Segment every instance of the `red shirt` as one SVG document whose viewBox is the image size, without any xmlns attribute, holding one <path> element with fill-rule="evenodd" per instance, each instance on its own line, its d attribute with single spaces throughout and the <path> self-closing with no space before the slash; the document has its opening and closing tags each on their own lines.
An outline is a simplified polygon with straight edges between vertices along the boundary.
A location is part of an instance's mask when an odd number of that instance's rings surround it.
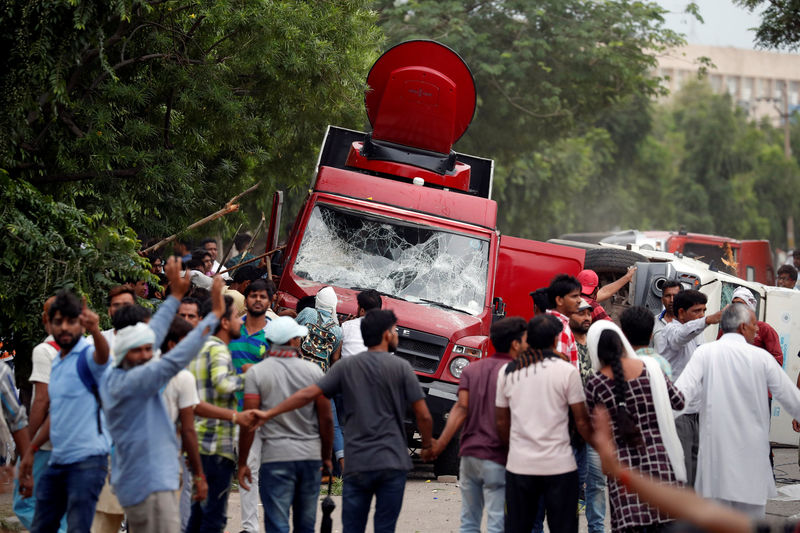
<svg viewBox="0 0 800 533">
<path fill-rule="evenodd" d="M 598 320 L 611 320 L 610 316 L 606 312 L 604 308 L 594 299 L 588 296 L 581 294 L 582 298 L 586 300 L 592 308 L 592 324 Z"/>
<path fill-rule="evenodd" d="M 474 457 L 495 462 L 502 465 L 506 464 L 508 448 L 500 439 L 497 433 L 495 422 L 495 411 L 496 393 L 499 369 L 505 364 L 512 360 L 508 354 L 497 352 L 491 357 L 472 363 L 465 368 L 460 379 L 459 390 L 467 390 L 469 394 L 468 401 L 468 413 L 461 432 L 460 449 L 460 455 Z"/>
</svg>

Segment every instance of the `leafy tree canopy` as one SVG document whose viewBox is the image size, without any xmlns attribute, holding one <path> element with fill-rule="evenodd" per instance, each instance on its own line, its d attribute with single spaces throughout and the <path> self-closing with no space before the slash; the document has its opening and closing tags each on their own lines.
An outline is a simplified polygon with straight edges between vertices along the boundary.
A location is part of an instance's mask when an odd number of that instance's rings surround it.
<svg viewBox="0 0 800 533">
<path fill-rule="evenodd" d="M 756 41 L 758 45 L 767 48 L 782 48 L 790 50 L 797 50 L 800 45 L 800 0 L 735 0 L 735 3 L 745 7 L 750 11 L 761 10 L 761 23 L 756 29 Z"/>
<path fill-rule="evenodd" d="M 658 78 L 651 75 L 657 63 L 654 54 L 683 43 L 681 36 L 664 26 L 664 10 L 655 3 L 625 0 L 597 2 L 591 0 L 419 1 L 380 0 L 380 23 L 392 43 L 414 38 L 430 38 L 448 45 L 460 54 L 473 71 L 478 91 L 478 110 L 472 125 L 457 147 L 462 151 L 496 159 L 495 196 L 500 205 L 501 230 L 529 237 L 547 238 L 567 231 L 581 222 L 581 202 L 591 200 L 586 191 L 606 192 L 606 182 L 618 179 L 614 163 L 620 158 L 630 158 L 650 127 L 649 110 L 651 97 L 663 94 Z"/>
<path fill-rule="evenodd" d="M 307 183 L 326 124 L 335 123 L 358 128 L 364 122 L 363 95 L 365 75 L 377 55 L 381 36 L 368 0 L 309 2 L 269 0 L 10 0 L 0 7 L 0 46 L 5 52 L 0 60 L 0 169 L 4 169 L 0 205 L 3 237 L 0 246 L 1 337 L 39 339 L 41 302 L 58 285 L 70 284 L 89 297 L 89 303 L 102 310 L 102 291 L 118 279 L 144 277 L 136 236 L 166 236 L 222 206 L 225 201 L 258 182 L 260 197 L 246 197 L 252 212 L 260 212 L 273 189 Z"/>
</svg>

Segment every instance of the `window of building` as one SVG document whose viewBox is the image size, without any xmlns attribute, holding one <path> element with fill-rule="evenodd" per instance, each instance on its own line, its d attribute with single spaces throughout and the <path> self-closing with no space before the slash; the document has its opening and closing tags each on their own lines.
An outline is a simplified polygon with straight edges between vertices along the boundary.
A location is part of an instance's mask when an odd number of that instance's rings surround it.
<svg viewBox="0 0 800 533">
<path fill-rule="evenodd" d="M 751 101 L 753 98 L 753 92 L 754 80 L 751 78 L 743 78 L 741 85 L 740 99 L 744 101 Z"/>
<path fill-rule="evenodd" d="M 784 80 L 773 80 L 772 86 L 773 90 L 773 98 L 779 102 L 783 102 L 783 88 Z"/>
<path fill-rule="evenodd" d="M 768 97 L 769 93 L 769 80 L 761 78 L 755 79 L 756 91 L 756 98 L 764 98 Z"/>
<path fill-rule="evenodd" d="M 722 87 L 722 76 L 717 74 L 712 74 L 710 77 L 710 81 L 712 89 L 717 92 L 721 91 Z"/>
<path fill-rule="evenodd" d="M 800 93 L 800 83 L 796 81 L 792 81 L 789 85 L 789 106 L 798 106 L 799 102 Z"/>
<path fill-rule="evenodd" d="M 727 92 L 736 99 L 738 95 L 739 84 L 740 78 L 737 76 L 726 76 L 726 92 Z"/>
</svg>

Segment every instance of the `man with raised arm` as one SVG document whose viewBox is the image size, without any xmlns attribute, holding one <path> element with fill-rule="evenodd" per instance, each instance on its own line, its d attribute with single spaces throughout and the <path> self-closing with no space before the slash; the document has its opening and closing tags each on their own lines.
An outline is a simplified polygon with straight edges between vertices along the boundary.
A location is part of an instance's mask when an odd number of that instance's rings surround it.
<svg viewBox="0 0 800 533">
<path fill-rule="evenodd" d="M 96 503 L 107 472 L 110 438 L 103 422 L 98 399 L 97 385 L 109 364 L 109 346 L 99 327 L 99 317 L 71 292 L 62 289 L 56 296 L 48 312 L 50 331 L 61 350 L 53 361 L 49 385 L 50 415 L 39 430 L 35 439 L 24 455 L 19 471 L 21 482 L 28 482 L 32 475 L 34 456 L 39 447 L 49 440 L 53 444 L 50 460 L 35 489 L 36 505 L 31 532 L 56 532 L 65 513 L 69 531 L 89 531 L 93 519 Z M 82 334 L 88 330 L 94 342 L 93 346 Z M 31 495 L 26 491 L 23 496 Z"/>
</svg>

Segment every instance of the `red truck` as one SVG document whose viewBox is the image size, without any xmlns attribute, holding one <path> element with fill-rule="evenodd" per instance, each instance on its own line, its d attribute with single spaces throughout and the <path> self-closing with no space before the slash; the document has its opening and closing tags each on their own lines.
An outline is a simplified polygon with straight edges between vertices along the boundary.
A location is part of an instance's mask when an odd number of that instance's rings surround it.
<svg viewBox="0 0 800 533">
<path fill-rule="evenodd" d="M 493 161 L 452 151 L 452 144 L 465 132 L 473 116 L 476 99 L 474 82 L 467 66 L 455 52 L 433 41 L 410 41 L 390 49 L 375 64 L 369 73 L 366 105 L 373 132 L 367 133 L 328 126 L 311 188 L 289 234 L 280 268 L 279 289 L 282 306 L 294 308 L 301 297 L 315 294 L 323 286 L 333 286 L 339 299 L 338 314 L 345 315 L 357 311 L 356 293 L 369 287 L 383 294 L 383 307 L 394 311 L 398 319 L 399 346 L 396 355 L 407 359 L 419 377 L 434 421 L 434 436 L 440 433 L 455 399 L 461 371 L 470 363 L 492 353 L 488 335 L 492 322 L 506 315 L 532 315 L 531 290 L 548 284 L 552 276 L 561 272 L 576 274 L 583 268 L 584 250 L 501 235 L 496 227 L 497 203 L 491 199 Z M 436 475 L 458 473 L 458 443 L 454 441 L 433 465 Z M 267 246 L 275 245 L 279 217 L 274 210 Z M 411 416 L 407 424 L 410 448 L 418 448 Z"/>
<path fill-rule="evenodd" d="M 672 253 L 676 252 L 688 257 L 695 258 L 708 264 L 710 268 L 736 276 L 748 281 L 756 281 L 769 286 L 775 285 L 775 271 L 773 265 L 771 246 L 769 240 L 738 240 L 728 237 L 679 231 L 645 231 L 630 230 L 617 232 L 602 238 L 599 242 L 622 245 L 635 244 L 644 250 L 666 251 Z"/>
</svg>

